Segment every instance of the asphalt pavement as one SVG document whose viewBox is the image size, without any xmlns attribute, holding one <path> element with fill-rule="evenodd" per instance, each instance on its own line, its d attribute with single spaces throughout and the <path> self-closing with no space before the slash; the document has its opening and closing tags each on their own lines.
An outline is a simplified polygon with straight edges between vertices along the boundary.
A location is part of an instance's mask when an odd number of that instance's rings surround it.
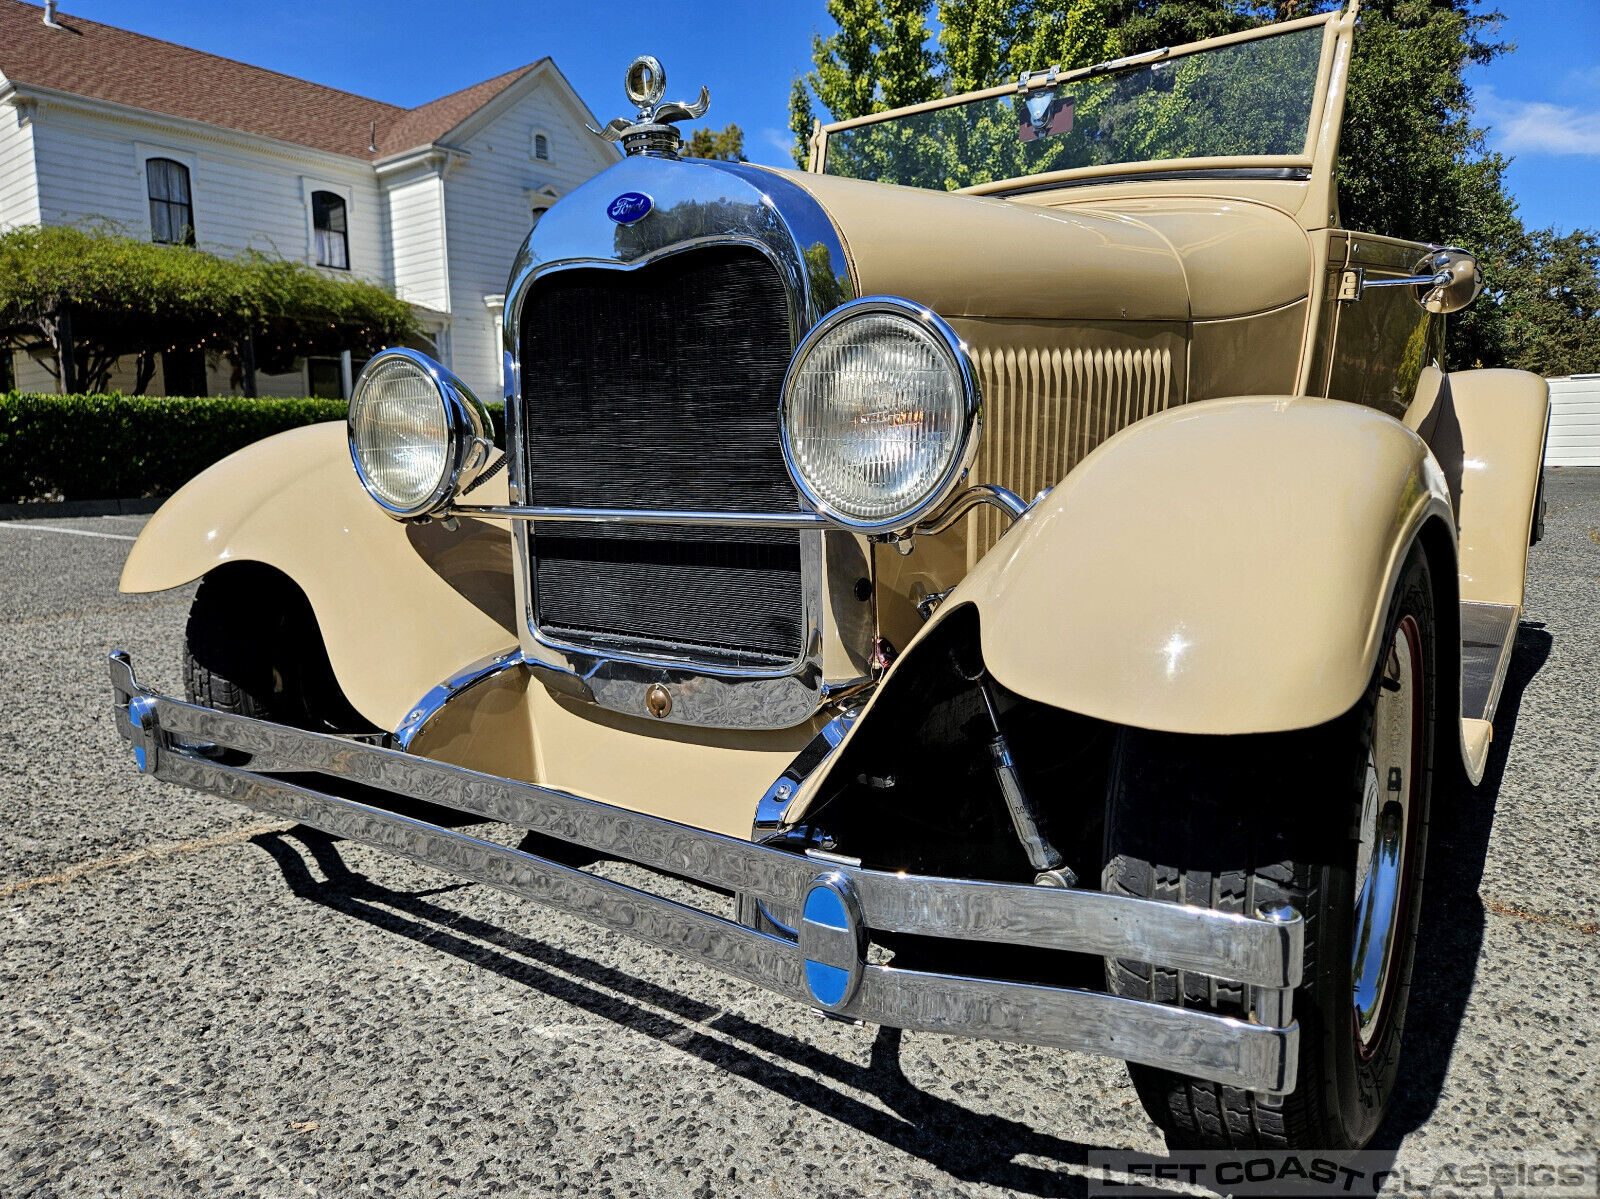
<svg viewBox="0 0 1600 1199">
<path fill-rule="evenodd" d="M 149 685 L 180 694 L 179 647 L 192 589 L 135 598 L 115 593 L 116 576 L 143 517 L 112 517 L 0 523 L 0 1195 L 627 1194 L 638 1195 L 1083 1194 L 1095 1149 L 1164 1151 L 1119 1063 L 1046 1050 L 833 1023 L 753 988 L 496 892 L 139 776 L 111 721 L 104 652 L 126 647 Z M 1438 802 L 1401 1091 L 1378 1142 L 1399 1169 L 1438 1160 L 1479 1161 L 1600 1144 L 1600 571 L 1600 470 L 1548 474 L 1548 538 L 1533 550 L 1527 606 L 1483 788 Z M 472 830 L 514 843 L 510 829 Z"/>
</svg>

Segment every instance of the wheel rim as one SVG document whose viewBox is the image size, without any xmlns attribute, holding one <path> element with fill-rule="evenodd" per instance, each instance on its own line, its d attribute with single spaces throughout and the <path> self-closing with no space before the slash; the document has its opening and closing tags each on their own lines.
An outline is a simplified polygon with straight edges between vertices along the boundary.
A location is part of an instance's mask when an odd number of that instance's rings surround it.
<svg viewBox="0 0 1600 1199">
<path fill-rule="evenodd" d="M 1399 622 L 1383 664 L 1365 780 L 1355 872 L 1355 931 L 1352 954 L 1353 1010 L 1356 1036 L 1363 1055 L 1369 1053 L 1381 1038 L 1393 992 L 1392 979 L 1406 932 L 1409 892 L 1408 865 L 1421 748 L 1422 686 L 1420 634 L 1415 620 L 1408 615 Z"/>
</svg>

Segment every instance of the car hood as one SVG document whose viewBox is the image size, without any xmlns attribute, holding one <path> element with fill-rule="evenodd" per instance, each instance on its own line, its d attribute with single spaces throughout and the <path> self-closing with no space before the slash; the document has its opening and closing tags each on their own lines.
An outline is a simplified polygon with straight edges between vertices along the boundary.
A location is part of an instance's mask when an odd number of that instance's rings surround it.
<svg viewBox="0 0 1600 1199">
<path fill-rule="evenodd" d="M 778 171 L 821 203 L 842 235 L 861 294 L 893 294 L 916 300 L 947 317 L 1042 320 L 1209 320 L 1248 315 L 1293 303 L 1308 294 L 1311 263 L 1309 239 L 1290 217 L 1264 205 L 1224 199 L 1130 200 L 1123 204 L 1052 208 L 1038 203 L 944 193 L 795 171 Z"/>
<path fill-rule="evenodd" d="M 955 320 L 1187 322 L 1246 316 L 1297 302 L 1308 294 L 1312 257 L 1307 236 L 1290 217 L 1264 204 L 1204 197 L 1140 198 L 1082 204 L 1071 191 L 1042 192 L 1014 200 L 938 192 L 745 164 L 641 155 L 628 157 L 576 188 L 546 213 L 524 243 L 506 290 L 506 327 L 516 328 L 526 287 L 539 272 L 558 264 L 592 263 L 632 269 L 689 244 L 731 241 L 760 246 L 791 282 L 807 291 L 801 328 L 850 295 L 901 295 Z"/>
</svg>

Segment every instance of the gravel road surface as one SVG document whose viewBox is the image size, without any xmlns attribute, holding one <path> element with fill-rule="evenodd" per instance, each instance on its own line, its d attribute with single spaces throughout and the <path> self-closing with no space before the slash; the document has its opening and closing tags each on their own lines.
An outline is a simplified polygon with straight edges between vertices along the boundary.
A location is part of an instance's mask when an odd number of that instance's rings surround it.
<svg viewBox="0 0 1600 1199">
<path fill-rule="evenodd" d="M 143 517 L 17 521 L 0 526 L 0 932 L 0 1195 L 620 1194 L 644 1195 L 1083 1194 L 1095 1149 L 1163 1150 L 1119 1064 L 1037 1049 L 841 1025 L 676 959 L 447 876 L 140 777 L 111 723 L 104 651 L 127 647 L 148 684 L 181 694 L 177 654 L 191 591 L 119 597 L 116 576 Z M 1548 537 L 1533 551 L 1528 603 L 1482 789 L 1438 803 L 1402 1092 L 1379 1142 L 1398 1166 L 1600 1143 L 1600 488 L 1600 470 L 1550 472 Z"/>
</svg>

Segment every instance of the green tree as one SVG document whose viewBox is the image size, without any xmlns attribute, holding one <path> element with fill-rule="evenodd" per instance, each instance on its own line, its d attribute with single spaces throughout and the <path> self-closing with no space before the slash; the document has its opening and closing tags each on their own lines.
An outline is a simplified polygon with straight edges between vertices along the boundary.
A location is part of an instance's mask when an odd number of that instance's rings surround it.
<svg viewBox="0 0 1600 1199">
<path fill-rule="evenodd" d="M 828 11 L 838 29 L 828 36 L 813 35 L 813 70 L 795 81 L 791 97 L 791 129 L 796 133 L 795 162 L 805 165 L 814 110 L 810 99 L 813 95 L 832 120 L 846 119 L 933 99 L 942 93 L 935 53 L 929 48 L 927 18 L 933 0 L 829 0 Z"/>
<path fill-rule="evenodd" d="M 1563 236 L 1548 228 L 1527 233 L 1510 256 L 1506 276 L 1512 284 L 1487 299 L 1498 312 L 1506 363 L 1547 376 L 1600 372 L 1600 235 L 1592 230 L 1578 230 Z"/>
<path fill-rule="evenodd" d="M 731 122 L 720 131 L 713 131 L 709 126 L 694 129 L 682 152 L 685 157 L 741 162 L 747 161 L 744 154 L 744 135 L 741 127 Z"/>
<path fill-rule="evenodd" d="M 937 11 L 940 24 L 939 56 L 952 92 L 975 90 L 1017 78 L 1022 72 L 1054 66 L 1073 69 L 1160 47 L 1200 40 L 1246 27 L 1263 19 L 1278 20 L 1304 14 L 1305 3 L 1244 4 L 1222 0 L 940 0 Z"/>
</svg>

